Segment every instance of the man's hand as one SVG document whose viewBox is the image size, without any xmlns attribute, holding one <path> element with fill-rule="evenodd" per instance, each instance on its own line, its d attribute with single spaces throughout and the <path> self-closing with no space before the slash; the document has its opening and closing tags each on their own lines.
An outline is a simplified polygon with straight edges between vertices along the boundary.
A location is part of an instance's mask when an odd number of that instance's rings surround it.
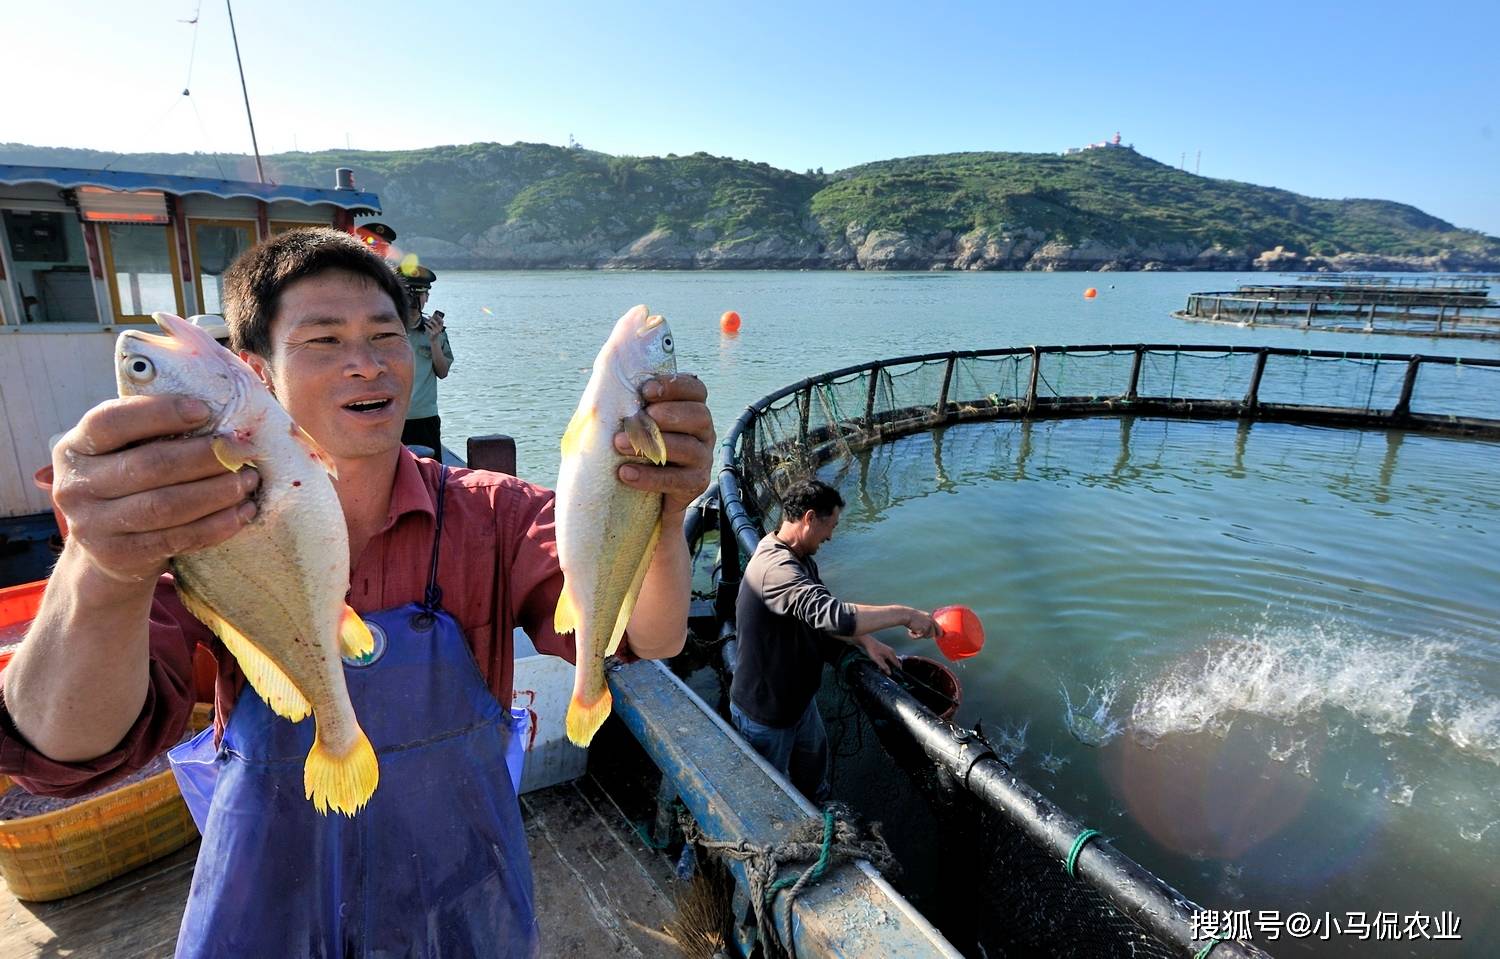
<svg viewBox="0 0 1500 959">
<path fill-rule="evenodd" d="M 260 483 L 254 468 L 231 473 L 214 457 L 208 437 L 174 438 L 205 425 L 211 412 L 203 402 L 183 396 L 159 395 L 111 399 L 92 408 L 58 443 L 53 452 L 54 498 L 69 526 L 69 548 L 84 551 L 94 569 L 115 581 L 126 583 L 155 582 L 172 556 L 213 546 L 230 538 L 255 516 L 256 506 L 248 498 Z"/>
<path fill-rule="evenodd" d="M 431 315 L 425 319 L 425 329 L 430 341 L 434 342 L 445 332 L 445 322 L 443 316 Z"/>
<path fill-rule="evenodd" d="M 889 675 L 892 669 L 900 666 L 900 658 L 893 648 L 881 642 L 873 636 L 867 634 L 855 637 L 855 642 L 885 675 Z"/>
<path fill-rule="evenodd" d="M 909 635 L 913 638 L 933 638 L 937 636 L 939 629 L 934 619 L 927 613 L 916 609 L 912 609 L 905 625 Z"/>
<path fill-rule="evenodd" d="M 709 486 L 716 438 L 711 415 L 706 405 L 707 387 L 692 374 L 671 374 L 648 381 L 641 392 L 647 403 L 645 410 L 663 432 L 669 460 L 662 467 L 646 463 L 628 463 L 619 468 L 619 478 L 625 485 L 638 489 L 663 493 L 663 514 L 682 511 Z M 623 454 L 635 451 L 625 432 L 615 435 L 615 448 Z"/>
</svg>

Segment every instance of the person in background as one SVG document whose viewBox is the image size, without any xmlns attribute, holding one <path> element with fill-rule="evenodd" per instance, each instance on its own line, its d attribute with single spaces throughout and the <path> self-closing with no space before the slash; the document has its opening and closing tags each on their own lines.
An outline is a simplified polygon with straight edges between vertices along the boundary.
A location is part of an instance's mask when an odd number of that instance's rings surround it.
<svg viewBox="0 0 1500 959">
<path fill-rule="evenodd" d="M 410 406 L 402 436 L 402 444 L 428 447 L 435 459 L 441 459 L 442 451 L 437 396 L 437 380 L 447 378 L 454 356 L 446 332 L 441 310 L 428 315 L 423 312 L 436 274 L 425 266 L 402 268 L 401 274 L 409 296 L 408 336 L 415 358 L 414 374 Z"/>
<path fill-rule="evenodd" d="M 383 259 L 389 260 L 399 257 L 392 251 L 392 245 L 397 237 L 396 231 L 385 224 L 377 222 L 372 222 L 355 227 L 352 234 L 363 243 L 373 252 Z"/>
<path fill-rule="evenodd" d="M 900 661 L 895 651 L 869 634 L 881 629 L 902 626 L 914 638 L 935 636 L 935 623 L 927 612 L 901 605 L 875 606 L 839 601 L 822 582 L 812 557 L 824 542 L 831 540 L 845 502 L 837 490 L 819 480 L 804 480 L 790 486 L 782 498 L 783 518 L 777 530 L 763 538 L 745 568 L 736 604 L 738 653 L 730 694 L 730 714 L 739 733 L 808 798 L 821 805 L 829 794 L 829 760 L 827 736 L 816 702 L 824 662 L 835 662 L 852 647 L 863 650 L 887 675 Z"/>
</svg>

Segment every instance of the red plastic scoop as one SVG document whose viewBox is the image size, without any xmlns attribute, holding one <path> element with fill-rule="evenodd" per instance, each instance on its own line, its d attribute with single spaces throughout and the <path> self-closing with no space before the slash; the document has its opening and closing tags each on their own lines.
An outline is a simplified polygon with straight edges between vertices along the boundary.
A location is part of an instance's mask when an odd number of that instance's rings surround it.
<svg viewBox="0 0 1500 959">
<path fill-rule="evenodd" d="M 934 611 L 933 616 L 940 630 L 936 638 L 936 642 L 943 655 L 953 662 L 977 655 L 984 645 L 984 629 L 979 617 L 969 607 L 958 605 L 944 607 Z"/>
</svg>

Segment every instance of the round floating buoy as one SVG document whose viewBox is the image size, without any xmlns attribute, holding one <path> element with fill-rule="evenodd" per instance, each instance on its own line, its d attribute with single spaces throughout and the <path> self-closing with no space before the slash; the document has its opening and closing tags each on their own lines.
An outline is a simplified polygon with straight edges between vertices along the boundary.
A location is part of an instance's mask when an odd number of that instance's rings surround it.
<svg viewBox="0 0 1500 959">
<path fill-rule="evenodd" d="M 955 605 L 941 608 L 933 612 L 933 617 L 940 630 L 936 642 L 943 655 L 949 659 L 955 661 L 973 656 L 980 652 L 984 644 L 984 631 L 980 618 L 967 606 Z"/>
<path fill-rule="evenodd" d="M 741 316 L 735 311 L 731 310 L 723 313 L 720 322 L 721 332 L 729 334 L 733 334 L 739 332 L 741 325 Z"/>
<path fill-rule="evenodd" d="M 1083 294 L 1084 298 L 1092 299 L 1098 296 L 1098 292 L 1097 288 L 1090 287 L 1085 290 Z"/>
</svg>

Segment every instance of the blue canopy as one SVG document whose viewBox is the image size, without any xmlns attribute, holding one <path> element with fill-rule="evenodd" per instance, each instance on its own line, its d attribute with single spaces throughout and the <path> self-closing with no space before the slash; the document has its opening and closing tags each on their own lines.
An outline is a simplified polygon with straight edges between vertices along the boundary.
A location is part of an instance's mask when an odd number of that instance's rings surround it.
<svg viewBox="0 0 1500 959">
<path fill-rule="evenodd" d="M 381 212 L 377 194 L 356 191 L 255 183 L 212 178 L 118 171 L 6 164 L 0 164 L 0 185 L 47 184 L 66 189 L 84 186 L 95 186 L 122 192 L 157 191 L 175 195 L 205 194 L 225 199 L 245 198 L 267 201 L 292 201 L 310 206 L 327 204 L 358 214 L 376 214 Z"/>
</svg>

